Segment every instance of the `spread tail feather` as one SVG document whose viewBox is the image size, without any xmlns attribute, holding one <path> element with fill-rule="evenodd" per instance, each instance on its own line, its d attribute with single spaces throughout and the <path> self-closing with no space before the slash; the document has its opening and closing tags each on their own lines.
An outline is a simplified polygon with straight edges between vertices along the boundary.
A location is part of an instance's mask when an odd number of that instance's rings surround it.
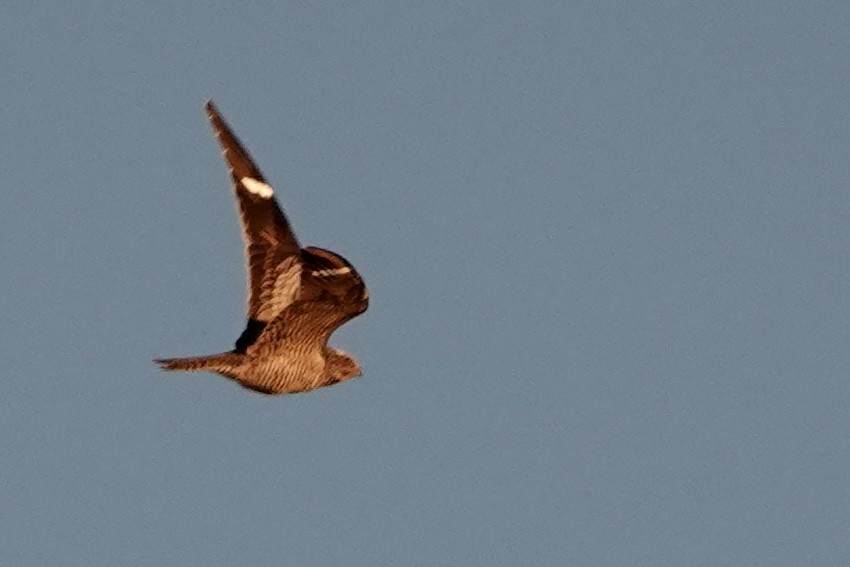
<svg viewBox="0 0 850 567">
<path fill-rule="evenodd" d="M 235 372 L 243 361 L 244 355 L 229 352 L 211 355 L 194 357 L 159 359 L 154 360 L 163 370 L 170 371 L 203 371 L 216 372 L 231 377 L 235 377 Z"/>
</svg>

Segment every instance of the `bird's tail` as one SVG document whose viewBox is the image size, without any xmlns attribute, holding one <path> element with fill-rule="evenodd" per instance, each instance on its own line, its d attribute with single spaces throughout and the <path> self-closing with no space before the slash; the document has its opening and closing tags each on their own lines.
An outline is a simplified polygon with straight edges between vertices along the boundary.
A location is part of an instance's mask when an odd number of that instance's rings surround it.
<svg viewBox="0 0 850 567">
<path fill-rule="evenodd" d="M 159 359 L 154 360 L 163 370 L 170 371 L 203 371 L 216 372 L 226 376 L 235 377 L 235 372 L 241 365 L 245 355 L 229 352 L 210 355 L 194 357 Z"/>
</svg>

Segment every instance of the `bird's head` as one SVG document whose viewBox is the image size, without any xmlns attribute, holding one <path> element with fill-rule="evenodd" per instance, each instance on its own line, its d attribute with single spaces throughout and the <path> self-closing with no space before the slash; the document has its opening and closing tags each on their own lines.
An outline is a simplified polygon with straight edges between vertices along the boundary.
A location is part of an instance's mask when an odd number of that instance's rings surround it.
<svg viewBox="0 0 850 567">
<path fill-rule="evenodd" d="M 362 370 L 357 360 L 345 352 L 335 348 L 328 348 L 326 352 L 327 359 L 326 368 L 326 375 L 331 382 L 338 382 L 358 377 L 362 375 Z"/>
</svg>

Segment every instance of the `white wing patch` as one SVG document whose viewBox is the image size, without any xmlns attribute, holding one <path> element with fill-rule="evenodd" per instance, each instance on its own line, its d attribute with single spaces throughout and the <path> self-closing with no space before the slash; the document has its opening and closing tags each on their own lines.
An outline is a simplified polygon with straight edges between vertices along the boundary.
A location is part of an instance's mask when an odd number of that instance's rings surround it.
<svg viewBox="0 0 850 567">
<path fill-rule="evenodd" d="M 315 276 L 324 277 L 328 277 L 347 274 L 351 272 L 351 268 L 347 266 L 342 268 L 330 269 L 316 270 L 311 272 L 311 275 Z"/>
<path fill-rule="evenodd" d="M 267 184 L 251 177 L 242 177 L 239 182 L 251 193 L 266 199 L 273 197 L 274 192 L 273 188 Z"/>
</svg>

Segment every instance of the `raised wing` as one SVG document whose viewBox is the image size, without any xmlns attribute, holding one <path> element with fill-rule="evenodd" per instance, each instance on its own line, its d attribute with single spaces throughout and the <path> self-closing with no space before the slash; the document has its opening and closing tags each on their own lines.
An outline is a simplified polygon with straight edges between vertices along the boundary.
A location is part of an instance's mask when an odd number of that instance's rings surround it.
<svg viewBox="0 0 850 567">
<path fill-rule="evenodd" d="M 218 111 L 212 101 L 208 101 L 205 108 L 227 163 L 236 194 L 245 241 L 249 280 L 248 285 L 248 327 L 237 343 L 237 350 L 243 349 L 254 340 L 266 325 L 287 306 L 295 300 L 300 280 L 300 245 L 284 213 L 276 202 L 273 189 Z"/>
<path fill-rule="evenodd" d="M 336 329 L 368 308 L 368 292 L 361 277 L 351 264 L 338 254 L 319 248 L 309 247 L 301 251 L 302 278 L 299 300 L 288 306 L 266 326 L 254 344 L 247 347 L 250 353 L 261 352 L 266 354 L 304 352 L 325 346 L 330 336 Z"/>
<path fill-rule="evenodd" d="M 346 303 L 346 308 L 354 310 L 356 316 L 368 307 L 368 292 L 361 277 L 354 267 L 344 258 L 338 254 L 321 248 L 313 247 L 307 247 L 301 251 L 302 278 L 299 298 L 313 300 L 333 298 Z"/>
</svg>

